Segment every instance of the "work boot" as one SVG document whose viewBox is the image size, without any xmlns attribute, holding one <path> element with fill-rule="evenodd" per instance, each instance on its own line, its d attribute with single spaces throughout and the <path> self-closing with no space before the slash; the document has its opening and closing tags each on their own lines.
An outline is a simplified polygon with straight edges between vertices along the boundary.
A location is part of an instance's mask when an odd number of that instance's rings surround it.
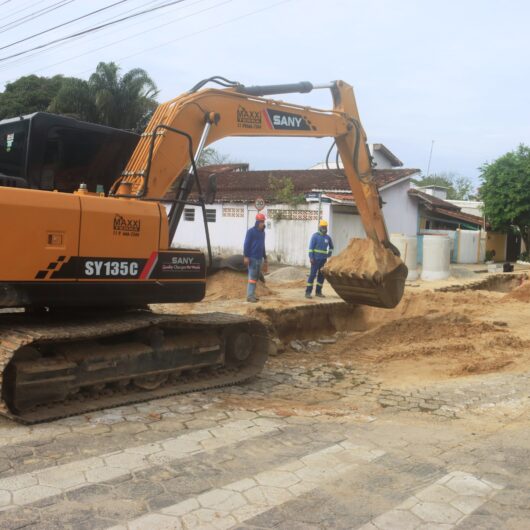
<svg viewBox="0 0 530 530">
<path fill-rule="evenodd" d="M 247 302 L 251 303 L 255 303 L 258 302 L 258 298 L 254 297 L 247 297 Z"/>
<path fill-rule="evenodd" d="M 305 293 L 305 298 L 310 299 L 312 299 L 312 297 L 311 293 Z"/>
<path fill-rule="evenodd" d="M 325 294 L 324 296 L 321 292 L 318 292 L 314 295 L 317 297 L 321 298 L 325 298 Z"/>
</svg>

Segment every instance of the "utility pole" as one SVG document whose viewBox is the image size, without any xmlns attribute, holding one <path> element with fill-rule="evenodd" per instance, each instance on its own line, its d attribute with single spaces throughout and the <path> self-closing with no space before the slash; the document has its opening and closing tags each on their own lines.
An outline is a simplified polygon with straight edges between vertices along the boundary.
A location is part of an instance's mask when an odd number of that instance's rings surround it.
<svg viewBox="0 0 530 530">
<path fill-rule="evenodd" d="M 432 140 L 431 144 L 430 153 L 429 157 L 427 170 L 426 177 L 429 177 L 430 168 L 432 156 L 434 143 L 436 141 Z"/>
</svg>

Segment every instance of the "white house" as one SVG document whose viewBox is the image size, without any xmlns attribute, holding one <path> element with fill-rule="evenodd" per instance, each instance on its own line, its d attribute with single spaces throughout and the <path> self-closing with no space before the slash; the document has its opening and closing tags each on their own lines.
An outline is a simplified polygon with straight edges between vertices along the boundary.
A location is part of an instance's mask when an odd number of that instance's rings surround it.
<svg viewBox="0 0 530 530">
<path fill-rule="evenodd" d="M 332 169 L 248 171 L 241 165 L 209 166 L 201 170 L 201 180 L 204 187 L 209 176 L 215 173 L 217 182 L 217 192 L 215 202 L 207 207 L 207 217 L 212 248 L 215 254 L 229 254 L 242 253 L 243 240 L 247 229 L 254 224 L 257 211 L 256 201 L 262 198 L 264 202 L 263 212 L 267 217 L 267 252 L 270 259 L 293 265 L 308 265 L 307 247 L 310 237 L 317 229 L 319 219 L 323 218 L 329 221 L 329 232 L 334 240 L 336 251 L 342 250 L 351 237 L 364 237 L 365 233 L 346 178 L 341 170 Z M 383 201 L 383 211 L 389 231 L 415 235 L 418 227 L 418 201 L 408 193 L 411 178 L 419 176 L 419 169 L 375 169 L 373 175 Z M 206 243 L 201 208 L 189 205 L 185 210 L 174 239 L 173 246 L 205 249 Z M 301 198 L 301 203 L 295 206 L 278 203 L 271 188 L 271 179 L 292 185 L 292 194 Z"/>
</svg>

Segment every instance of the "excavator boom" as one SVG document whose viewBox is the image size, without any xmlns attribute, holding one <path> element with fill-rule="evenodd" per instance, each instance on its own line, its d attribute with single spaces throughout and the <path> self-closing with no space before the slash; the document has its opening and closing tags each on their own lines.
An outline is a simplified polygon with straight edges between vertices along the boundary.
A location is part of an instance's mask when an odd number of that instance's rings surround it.
<svg viewBox="0 0 530 530">
<path fill-rule="evenodd" d="M 379 193 L 372 179 L 371 159 L 366 142 L 366 135 L 362 127 L 352 87 L 343 81 L 336 81 L 327 85 L 316 85 L 306 82 L 284 85 L 246 87 L 238 84 L 226 89 L 202 89 L 201 82 L 189 92 L 160 106 L 153 117 L 123 173 L 113 186 L 112 193 L 120 197 L 119 188 L 125 183 L 127 196 L 160 201 L 179 178 L 177 200 L 169 216 L 169 241 L 172 241 L 194 181 L 192 173 L 181 174 L 193 159 L 190 152 L 198 153 L 201 149 L 217 140 L 230 136 L 330 137 L 334 139 L 344 167 L 344 171 L 367 236 L 374 243 L 368 250 L 365 243 L 350 243 L 346 256 L 341 257 L 339 269 L 333 267 L 334 260 L 325 268 L 324 273 L 336 292 L 347 302 L 393 308 L 401 299 L 407 274 L 406 266 L 395 255 L 397 251 L 390 242 L 380 205 Z M 264 98 L 263 96 L 296 92 L 306 93 L 316 88 L 330 89 L 333 100 L 333 109 L 327 111 Z M 360 252 L 370 253 L 371 260 L 365 260 L 369 267 L 360 267 L 361 261 L 355 259 Z"/>
</svg>

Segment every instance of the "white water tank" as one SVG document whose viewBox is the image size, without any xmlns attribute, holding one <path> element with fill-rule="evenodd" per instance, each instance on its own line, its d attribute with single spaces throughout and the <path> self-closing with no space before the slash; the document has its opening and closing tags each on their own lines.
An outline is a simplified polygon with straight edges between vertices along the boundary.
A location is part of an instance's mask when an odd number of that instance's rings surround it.
<svg viewBox="0 0 530 530">
<path fill-rule="evenodd" d="M 464 264 L 471 263 L 480 263 L 484 261 L 485 251 L 485 233 L 481 230 L 477 231 L 473 230 L 457 230 L 457 249 L 456 262 Z"/>
<path fill-rule="evenodd" d="M 389 236 L 391 241 L 400 251 L 401 258 L 407 267 L 408 271 L 407 280 L 412 282 L 418 278 L 417 263 L 417 237 L 394 233 Z"/>
<path fill-rule="evenodd" d="M 445 279 L 449 277 L 450 254 L 451 242 L 449 236 L 437 235 L 424 235 L 423 240 L 423 266 L 421 276 L 421 280 L 432 281 Z"/>
</svg>

